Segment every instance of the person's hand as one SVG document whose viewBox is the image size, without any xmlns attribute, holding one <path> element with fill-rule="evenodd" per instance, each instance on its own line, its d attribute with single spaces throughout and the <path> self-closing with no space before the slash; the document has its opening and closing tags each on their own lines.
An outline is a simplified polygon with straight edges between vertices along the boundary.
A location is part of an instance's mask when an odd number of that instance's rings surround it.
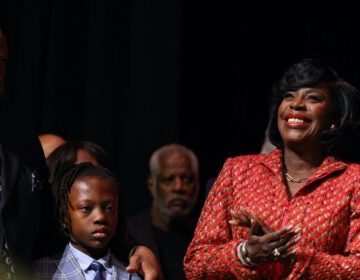
<svg viewBox="0 0 360 280">
<path fill-rule="evenodd" d="M 230 224 L 238 226 L 242 226 L 246 227 L 251 228 L 251 221 L 252 217 L 245 209 L 241 208 L 237 211 L 233 209 L 230 210 L 232 218 L 229 222 Z"/>
<path fill-rule="evenodd" d="M 301 230 L 297 229 L 294 230 L 292 226 L 288 226 L 284 228 L 278 230 L 274 230 L 263 222 L 258 218 L 253 220 L 249 234 L 247 245 L 247 255 L 254 263 L 269 262 L 274 262 L 278 261 L 286 264 L 290 264 L 296 260 L 296 249 L 291 248 L 298 242 L 299 238 L 298 234 Z M 260 232 L 264 232 L 264 235 L 256 235 Z"/>
<path fill-rule="evenodd" d="M 144 246 L 137 246 L 135 250 L 130 258 L 129 262 L 130 262 L 126 269 L 127 272 L 133 273 L 137 272 L 143 276 L 145 280 L 161 280 L 163 279 L 161 271 L 159 262 L 155 254 L 148 248 Z"/>
<path fill-rule="evenodd" d="M 277 230 L 275 230 L 264 222 L 261 218 L 254 213 L 250 213 L 242 208 L 238 211 L 231 210 L 232 218 L 229 222 L 231 224 L 250 228 L 248 240 L 246 244 L 246 253 L 253 263 L 270 262 L 274 262 L 279 261 L 285 264 L 288 264 L 296 260 L 296 250 L 292 248 L 300 238 L 298 235 L 301 229 L 294 229 L 290 226 Z"/>
</svg>

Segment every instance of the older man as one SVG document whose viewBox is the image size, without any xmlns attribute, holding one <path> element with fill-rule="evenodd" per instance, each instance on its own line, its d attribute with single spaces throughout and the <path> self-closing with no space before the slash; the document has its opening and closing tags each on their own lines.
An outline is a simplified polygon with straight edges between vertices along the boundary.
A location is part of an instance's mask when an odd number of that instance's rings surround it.
<svg viewBox="0 0 360 280">
<path fill-rule="evenodd" d="M 148 187 L 153 199 L 151 208 L 133 216 L 128 219 L 128 227 L 129 235 L 142 244 L 146 245 L 156 253 L 159 259 L 165 279 L 170 280 L 175 280 L 186 279 L 183 270 L 182 262 L 188 245 L 192 239 L 194 227 L 197 219 L 193 212 L 195 204 L 197 203 L 199 191 L 199 165 L 198 160 L 194 152 L 186 147 L 175 143 L 175 144 L 166 145 L 155 151 L 151 157 L 149 165 L 150 169 L 150 175 L 148 179 Z"/>
</svg>

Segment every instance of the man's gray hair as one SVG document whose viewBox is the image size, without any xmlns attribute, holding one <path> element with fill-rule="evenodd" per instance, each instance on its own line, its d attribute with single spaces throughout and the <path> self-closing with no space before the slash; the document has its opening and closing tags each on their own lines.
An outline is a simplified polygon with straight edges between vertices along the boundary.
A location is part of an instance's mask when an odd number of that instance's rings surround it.
<svg viewBox="0 0 360 280">
<path fill-rule="evenodd" d="M 192 150 L 188 148 L 183 145 L 177 143 L 173 143 L 171 144 L 165 145 L 161 147 L 154 151 L 150 159 L 149 163 L 150 175 L 154 178 L 156 178 L 160 172 L 160 159 L 162 155 L 167 154 L 171 154 L 175 152 L 180 154 L 190 159 L 192 170 L 196 177 L 195 180 L 198 181 L 199 179 L 199 163 L 198 159 L 196 155 Z"/>
</svg>

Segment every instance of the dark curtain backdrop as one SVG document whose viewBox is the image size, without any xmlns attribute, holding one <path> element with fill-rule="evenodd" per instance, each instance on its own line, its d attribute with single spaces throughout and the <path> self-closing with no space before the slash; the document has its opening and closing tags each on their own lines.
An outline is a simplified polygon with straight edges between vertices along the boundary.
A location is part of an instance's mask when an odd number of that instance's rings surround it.
<svg viewBox="0 0 360 280">
<path fill-rule="evenodd" d="M 335 5 L 328 1 L 272 1 L 259 1 L 205 2 L 172 0 L 93 1 L 43 0 L 0 0 L 0 24 L 8 38 L 9 50 L 5 95 L 2 101 L 2 119 L 10 125 L 10 133 L 21 134 L 30 131 L 36 133 L 50 132 L 57 133 L 68 139 L 91 140 L 101 145 L 111 154 L 117 174 L 125 190 L 128 214 L 149 206 L 150 198 L 145 184 L 148 168 L 148 160 L 153 150 L 166 143 L 177 142 L 187 145 L 199 155 L 202 186 L 211 177 L 216 175 L 228 156 L 259 152 L 267 123 L 268 99 L 272 85 L 289 65 L 304 57 L 318 57 L 333 65 L 341 74 L 356 86 L 360 84 L 359 69 L 359 16 L 351 2 L 339 1 Z"/>
</svg>

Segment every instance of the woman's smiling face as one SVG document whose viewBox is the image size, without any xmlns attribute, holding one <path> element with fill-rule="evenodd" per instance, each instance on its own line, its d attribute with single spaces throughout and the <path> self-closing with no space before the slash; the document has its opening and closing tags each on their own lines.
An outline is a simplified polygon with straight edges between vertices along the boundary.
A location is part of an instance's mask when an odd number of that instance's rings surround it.
<svg viewBox="0 0 360 280">
<path fill-rule="evenodd" d="M 310 145 L 320 145 L 323 131 L 330 128 L 332 116 L 332 104 L 331 95 L 325 83 L 320 83 L 312 87 L 305 87 L 295 91 L 286 92 L 278 109 L 278 128 L 285 145 L 290 144 L 308 143 Z"/>
</svg>

